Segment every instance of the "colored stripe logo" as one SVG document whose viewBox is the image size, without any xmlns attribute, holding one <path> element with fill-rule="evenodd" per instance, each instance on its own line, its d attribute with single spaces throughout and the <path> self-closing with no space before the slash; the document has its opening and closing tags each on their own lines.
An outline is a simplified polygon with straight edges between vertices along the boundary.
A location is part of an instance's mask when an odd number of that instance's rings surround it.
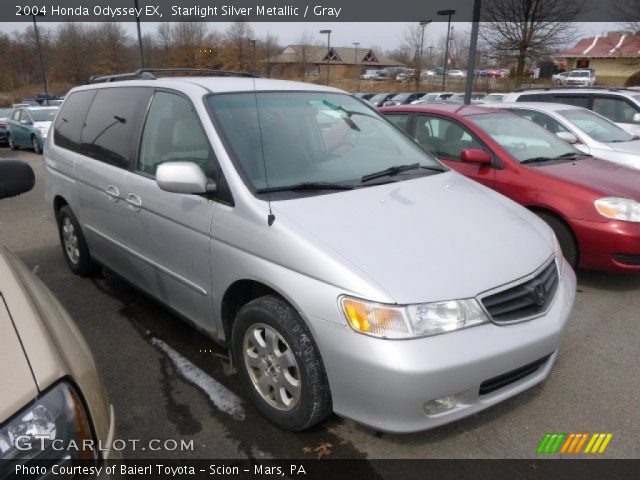
<svg viewBox="0 0 640 480">
<path fill-rule="evenodd" d="M 600 454 L 604 453 L 613 436 L 613 433 L 546 433 L 539 445 L 538 444 L 537 453 L 542 454 L 553 454 L 557 453 L 564 454 Z"/>
</svg>

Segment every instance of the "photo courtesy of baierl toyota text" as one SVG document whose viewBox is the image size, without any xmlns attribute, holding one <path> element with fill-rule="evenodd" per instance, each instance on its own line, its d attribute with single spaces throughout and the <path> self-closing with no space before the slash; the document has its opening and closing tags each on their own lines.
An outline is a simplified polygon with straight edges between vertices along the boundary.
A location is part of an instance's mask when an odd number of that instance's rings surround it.
<svg viewBox="0 0 640 480">
<path fill-rule="evenodd" d="M 0 480 L 206 479 L 389 480 L 637 480 L 640 467 L 640 10 L 638 0 L 1 0 L 0 5 Z"/>
</svg>

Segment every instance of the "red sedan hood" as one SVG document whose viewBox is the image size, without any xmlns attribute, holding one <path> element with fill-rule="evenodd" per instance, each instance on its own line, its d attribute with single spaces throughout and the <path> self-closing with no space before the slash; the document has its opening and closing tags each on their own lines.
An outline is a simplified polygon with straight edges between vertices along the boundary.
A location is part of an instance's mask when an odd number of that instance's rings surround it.
<svg viewBox="0 0 640 480">
<path fill-rule="evenodd" d="M 572 183 L 581 185 L 608 196 L 624 197 L 640 201 L 640 170 L 630 168 L 595 158 L 590 158 L 581 160 L 533 167 L 544 173 L 567 181 Z"/>
</svg>

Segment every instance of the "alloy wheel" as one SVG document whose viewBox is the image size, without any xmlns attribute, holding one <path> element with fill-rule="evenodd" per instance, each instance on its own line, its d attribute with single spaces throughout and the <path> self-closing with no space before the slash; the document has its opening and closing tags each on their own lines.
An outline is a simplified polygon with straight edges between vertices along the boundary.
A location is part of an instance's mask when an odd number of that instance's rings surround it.
<svg viewBox="0 0 640 480">
<path fill-rule="evenodd" d="M 74 265 L 78 265 L 80 258 L 80 251 L 78 243 L 78 238 L 73 224 L 69 217 L 65 217 L 62 222 L 62 230 L 64 246 L 65 251 L 68 258 Z"/>
</svg>

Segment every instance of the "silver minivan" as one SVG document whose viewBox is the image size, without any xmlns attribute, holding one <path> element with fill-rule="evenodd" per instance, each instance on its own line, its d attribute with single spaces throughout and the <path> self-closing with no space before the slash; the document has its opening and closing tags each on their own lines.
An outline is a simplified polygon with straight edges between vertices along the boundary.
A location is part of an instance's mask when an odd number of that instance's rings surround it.
<svg viewBox="0 0 640 480">
<path fill-rule="evenodd" d="M 467 416 L 523 391 L 546 378 L 556 358 L 574 302 L 576 276 L 564 260 L 552 230 L 526 209 L 445 167 L 364 102 L 340 90 L 312 84 L 257 78 L 248 75 L 167 77 L 141 72 L 73 89 L 64 102 L 46 145 L 47 199 L 56 215 L 62 248 L 69 267 L 79 275 L 89 275 L 98 264 L 107 267 L 228 347 L 251 402 L 273 423 L 290 431 L 309 428 L 333 412 L 381 430 L 407 432 L 430 428 Z"/>
</svg>

